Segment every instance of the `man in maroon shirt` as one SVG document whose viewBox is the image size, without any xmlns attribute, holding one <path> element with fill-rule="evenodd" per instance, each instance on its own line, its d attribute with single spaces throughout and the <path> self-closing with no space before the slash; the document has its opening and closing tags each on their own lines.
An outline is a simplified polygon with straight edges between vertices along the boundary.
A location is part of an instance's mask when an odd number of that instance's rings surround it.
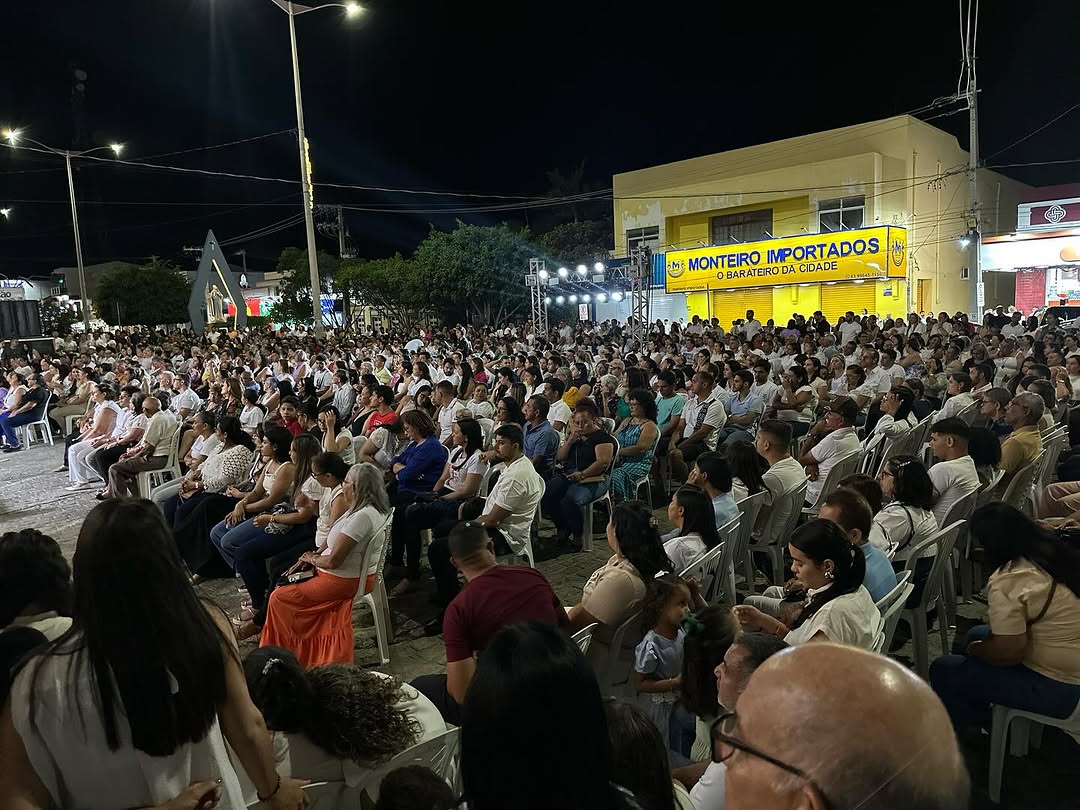
<svg viewBox="0 0 1080 810">
<path fill-rule="evenodd" d="M 497 565 L 493 543 L 486 528 L 479 523 L 463 522 L 452 528 L 448 539 L 452 562 L 465 577 L 467 584 L 448 606 L 443 619 L 443 635 L 447 665 L 446 675 L 428 675 L 417 678 L 412 684 L 439 708 L 447 722 L 461 725 L 461 705 L 476 667 L 476 655 L 482 652 L 496 633 L 506 626 L 528 620 L 536 620 L 559 626 L 567 626 L 566 612 L 545 577 L 538 571 L 527 566 Z"/>
</svg>

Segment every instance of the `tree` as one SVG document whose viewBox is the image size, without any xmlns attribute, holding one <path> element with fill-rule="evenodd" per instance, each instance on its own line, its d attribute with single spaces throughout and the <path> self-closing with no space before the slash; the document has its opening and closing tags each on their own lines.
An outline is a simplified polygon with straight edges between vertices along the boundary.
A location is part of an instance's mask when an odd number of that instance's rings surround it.
<svg viewBox="0 0 1080 810">
<path fill-rule="evenodd" d="M 433 229 L 416 250 L 415 257 L 432 297 L 432 304 L 439 307 L 472 313 L 479 322 L 490 325 L 502 323 L 528 306 L 528 293 L 523 282 L 529 259 L 536 254 L 530 245 L 528 230 L 517 231 L 506 225 L 490 226 L 467 225 L 459 221 L 454 231 L 444 232 Z"/>
<path fill-rule="evenodd" d="M 189 318 L 187 307 L 191 292 L 191 285 L 185 274 L 176 265 L 155 258 L 146 266 L 121 266 L 106 271 L 99 279 L 94 305 L 97 316 L 110 325 L 139 325 L 154 326 L 187 322 Z"/>
<path fill-rule="evenodd" d="M 410 334 L 420 322 L 424 310 L 430 307 L 431 291 L 420 266 L 416 261 L 396 254 L 391 258 L 343 263 L 335 281 L 338 286 L 352 295 L 354 300 L 361 305 L 369 305 L 388 315 L 393 322 Z"/>
<path fill-rule="evenodd" d="M 591 266 L 596 261 L 607 261 L 612 243 L 611 222 L 601 220 L 586 220 L 562 224 L 537 237 L 536 242 L 540 255 L 550 263 L 569 267 L 583 262 Z"/>
<path fill-rule="evenodd" d="M 276 270 L 283 275 L 278 287 L 278 301 L 272 305 L 269 315 L 275 323 L 300 323 L 313 326 L 310 274 L 306 250 L 290 247 L 281 252 Z M 322 293 L 328 294 L 334 291 L 334 282 L 341 260 L 325 252 L 318 252 L 317 257 Z"/>
</svg>

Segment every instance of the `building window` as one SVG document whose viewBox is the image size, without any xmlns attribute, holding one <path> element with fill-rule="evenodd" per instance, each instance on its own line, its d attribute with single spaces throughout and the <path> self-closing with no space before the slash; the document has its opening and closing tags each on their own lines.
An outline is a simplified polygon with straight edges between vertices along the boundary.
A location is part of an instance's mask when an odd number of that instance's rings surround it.
<svg viewBox="0 0 1080 810">
<path fill-rule="evenodd" d="M 773 218 L 772 208 L 755 211 L 712 217 L 710 221 L 710 231 L 711 245 L 724 245 L 736 242 L 749 242 L 772 238 Z"/>
<path fill-rule="evenodd" d="M 657 252 L 659 247 L 659 226 L 650 226 L 646 227 L 636 228 L 626 230 L 627 250 L 628 255 L 637 249 L 643 247 L 647 247 L 653 252 Z"/>
<path fill-rule="evenodd" d="M 818 229 L 820 233 L 857 229 L 864 225 L 865 201 L 864 195 L 856 196 L 821 201 L 818 206 Z"/>
</svg>

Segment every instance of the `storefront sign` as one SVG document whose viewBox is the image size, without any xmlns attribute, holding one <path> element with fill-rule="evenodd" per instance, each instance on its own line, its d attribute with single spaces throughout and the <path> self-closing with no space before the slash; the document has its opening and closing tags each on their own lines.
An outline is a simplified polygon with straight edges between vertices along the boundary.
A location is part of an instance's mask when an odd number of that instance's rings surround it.
<svg viewBox="0 0 1080 810">
<path fill-rule="evenodd" d="M 1069 266 L 1080 269 L 1080 236 L 1046 236 L 1041 238 L 1038 233 L 1028 233 L 985 238 L 981 244 L 981 261 L 984 270 L 997 270 L 1010 271 L 1022 268 Z"/>
<path fill-rule="evenodd" d="M 666 291 L 670 293 L 709 290 L 723 290 L 802 283 L 845 281 L 861 279 L 905 278 L 907 270 L 907 246 L 905 229 L 891 225 L 856 230 L 808 235 L 671 252 L 666 254 Z"/>
</svg>

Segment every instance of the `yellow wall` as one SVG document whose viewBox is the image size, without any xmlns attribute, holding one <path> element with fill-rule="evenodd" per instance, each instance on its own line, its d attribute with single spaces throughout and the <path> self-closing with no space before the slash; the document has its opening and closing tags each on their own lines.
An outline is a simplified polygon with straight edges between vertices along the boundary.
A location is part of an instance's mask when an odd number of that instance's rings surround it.
<svg viewBox="0 0 1080 810">
<path fill-rule="evenodd" d="M 797 285 L 791 285 L 773 288 L 773 318 L 776 325 L 786 326 L 787 322 L 794 314 L 799 313 L 809 315 L 820 308 L 820 284 L 810 284 L 805 286 Z"/>
<path fill-rule="evenodd" d="M 968 311 L 971 286 L 959 273 L 972 262 L 972 254 L 959 248 L 958 239 L 968 228 L 964 212 L 970 208 L 967 174 L 955 170 L 966 165 L 968 157 L 954 136 L 907 115 L 619 174 L 613 177 L 615 256 L 626 256 L 626 231 L 631 228 L 659 226 L 661 251 L 694 247 L 700 241 L 709 242 L 708 220 L 714 216 L 772 207 L 776 237 L 817 231 L 817 211 L 821 200 L 858 195 L 865 196 L 865 225 L 901 225 L 908 229 L 910 278 L 931 280 L 931 302 L 923 302 L 928 310 Z M 1016 202 L 1028 187 L 988 170 L 979 171 L 980 225 L 983 234 L 1009 232 L 1015 225 Z M 1013 285 L 986 274 L 986 307 L 1012 303 Z M 886 298 L 876 291 L 879 314 L 907 311 L 906 284 L 894 284 L 894 296 Z M 775 314 L 788 312 L 790 293 L 774 292 Z"/>
<path fill-rule="evenodd" d="M 709 293 L 704 291 L 700 292 L 690 293 L 686 295 L 687 310 L 687 319 L 690 320 L 696 315 L 703 319 L 707 319 L 711 318 Z"/>
</svg>

